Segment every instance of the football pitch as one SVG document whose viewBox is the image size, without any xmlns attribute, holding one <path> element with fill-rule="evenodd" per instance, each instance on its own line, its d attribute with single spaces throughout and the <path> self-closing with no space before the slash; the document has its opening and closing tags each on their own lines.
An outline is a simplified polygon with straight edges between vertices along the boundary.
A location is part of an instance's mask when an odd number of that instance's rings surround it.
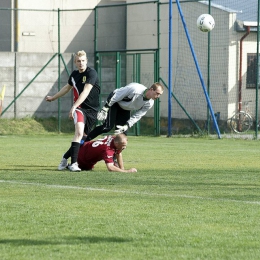
<svg viewBox="0 0 260 260">
<path fill-rule="evenodd" d="M 130 136 L 127 149 L 123 153 L 125 168 L 137 167 L 138 173 L 116 173 L 108 172 L 104 163 L 99 161 L 94 171 L 72 173 L 68 171 L 58 172 L 57 167 L 62 155 L 70 145 L 72 135 L 26 135 L 14 136 L 0 136 L 0 158 L 1 162 L 0 177 L 0 260 L 81 259 L 131 259 L 135 260 L 158 259 L 260 259 L 260 162 L 259 158 L 260 146 L 259 141 L 235 139 L 141 137 Z"/>
</svg>

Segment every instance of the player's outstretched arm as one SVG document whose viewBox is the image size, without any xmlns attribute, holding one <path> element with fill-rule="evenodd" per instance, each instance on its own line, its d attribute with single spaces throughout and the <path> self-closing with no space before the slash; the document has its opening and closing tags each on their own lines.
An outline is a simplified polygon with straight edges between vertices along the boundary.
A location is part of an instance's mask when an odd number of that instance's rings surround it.
<svg viewBox="0 0 260 260">
<path fill-rule="evenodd" d="M 114 166 L 114 163 L 108 163 L 106 164 L 108 171 L 113 172 L 123 172 L 128 173 L 137 172 L 137 169 L 135 168 L 130 168 L 129 170 L 121 169 L 118 167 Z"/>
<path fill-rule="evenodd" d="M 66 85 L 58 92 L 53 96 L 46 96 L 45 100 L 49 102 L 53 101 L 63 96 L 71 90 L 72 86 L 71 86 L 68 84 Z"/>
</svg>

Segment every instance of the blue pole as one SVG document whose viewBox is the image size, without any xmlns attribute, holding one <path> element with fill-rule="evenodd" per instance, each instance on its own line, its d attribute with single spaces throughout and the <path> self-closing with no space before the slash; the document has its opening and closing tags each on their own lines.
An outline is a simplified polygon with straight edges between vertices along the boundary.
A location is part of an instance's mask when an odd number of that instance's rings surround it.
<svg viewBox="0 0 260 260">
<path fill-rule="evenodd" d="M 214 113 L 209 97 L 206 89 L 205 85 L 200 68 L 198 63 L 194 49 L 189 35 L 188 31 L 180 5 L 179 0 L 176 0 L 180 16 L 181 17 L 184 28 L 188 41 L 190 47 L 194 60 L 201 83 L 208 105 L 208 106 L 210 110 L 211 116 L 213 120 L 215 128 L 217 132 L 219 138 L 221 138 L 220 132 L 219 129 Z"/>
<path fill-rule="evenodd" d="M 172 84 L 172 0 L 169 0 L 169 55 L 169 61 L 168 66 L 169 64 L 168 71 L 169 69 L 168 74 L 168 137 L 170 137 L 172 135 L 171 130 L 171 116 L 172 118 L 171 112 L 172 106 L 171 102 Z"/>
</svg>

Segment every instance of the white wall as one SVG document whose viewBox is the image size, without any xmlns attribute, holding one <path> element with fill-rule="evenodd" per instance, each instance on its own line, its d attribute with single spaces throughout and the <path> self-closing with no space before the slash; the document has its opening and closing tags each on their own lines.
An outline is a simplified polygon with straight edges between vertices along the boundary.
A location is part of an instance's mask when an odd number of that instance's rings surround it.
<svg viewBox="0 0 260 260">
<path fill-rule="evenodd" d="M 49 53 L 54 52 L 58 52 L 58 8 L 60 11 L 60 52 L 74 52 L 83 49 L 88 53 L 94 51 L 95 13 L 95 7 L 101 5 L 116 4 L 125 3 L 125 1 L 105 0 L 93 0 L 89 1 L 75 0 L 48 0 L 44 1 L 38 0 L 18 0 L 18 6 L 15 6 L 15 2 L 13 3 L 14 7 L 19 9 L 17 18 L 18 20 L 19 28 L 15 26 L 15 19 L 13 22 L 14 33 L 13 38 L 17 32 L 18 40 L 13 44 L 17 46 L 17 51 L 22 52 L 45 52 Z M 114 37 L 110 38 L 106 38 L 108 45 L 112 41 L 113 45 L 117 42 L 124 42 L 125 38 L 123 34 L 119 31 L 125 31 L 125 26 L 122 22 L 122 16 L 123 12 L 118 12 L 118 15 L 109 14 L 109 7 L 107 10 L 108 22 L 113 16 L 116 21 L 114 23 L 114 27 L 110 27 L 111 31 L 117 31 L 119 36 L 116 42 Z M 104 15 L 100 15 L 99 18 L 104 19 Z"/>
<path fill-rule="evenodd" d="M 53 53 L 9 53 L 0 52 L 0 70 L 2 77 L 0 90 L 4 84 L 6 89 L 3 105 L 3 111 L 8 107 L 9 107 L 2 117 L 7 118 L 39 117 L 39 118 L 50 117 L 52 116 L 57 117 L 58 105 L 58 101 L 52 102 L 50 103 L 45 101 L 45 96 L 55 94 L 58 90 L 58 58 L 57 56 L 52 59 Z M 72 104 L 72 93 L 71 93 L 64 96 L 61 100 L 61 113 L 62 117 L 67 117 L 70 108 Z M 69 72 L 70 70 L 71 73 L 74 67 L 72 54 L 62 54 Z M 61 88 L 68 82 L 68 76 L 65 70 L 63 63 L 61 63 Z M 49 63 L 41 73 L 37 77 L 37 75 L 47 63 Z M 13 103 L 14 97 L 18 97 L 16 101 Z M 30 84 L 34 77 L 36 79 Z"/>
</svg>

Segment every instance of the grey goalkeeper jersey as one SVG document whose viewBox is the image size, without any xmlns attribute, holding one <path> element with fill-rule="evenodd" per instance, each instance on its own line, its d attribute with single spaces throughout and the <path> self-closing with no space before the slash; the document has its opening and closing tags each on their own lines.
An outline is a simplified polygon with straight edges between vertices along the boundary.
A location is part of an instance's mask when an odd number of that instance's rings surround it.
<svg viewBox="0 0 260 260">
<path fill-rule="evenodd" d="M 107 104 L 111 107 L 116 101 L 122 109 L 131 111 L 136 109 L 136 113 L 132 115 L 128 121 L 127 122 L 129 126 L 130 127 L 131 127 L 145 115 L 149 109 L 153 106 L 154 102 L 154 99 L 144 100 L 143 96 L 144 92 L 147 88 L 143 85 L 138 83 L 130 83 L 124 87 L 114 90 L 113 95 Z"/>
</svg>

